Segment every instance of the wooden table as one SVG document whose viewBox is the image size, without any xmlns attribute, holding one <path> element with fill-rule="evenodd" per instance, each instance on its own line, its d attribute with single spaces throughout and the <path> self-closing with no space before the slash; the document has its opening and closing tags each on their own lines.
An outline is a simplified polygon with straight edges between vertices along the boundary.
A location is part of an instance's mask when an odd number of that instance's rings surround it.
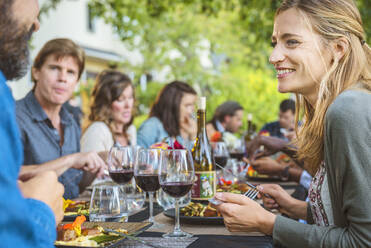
<svg viewBox="0 0 371 248">
<path fill-rule="evenodd" d="M 263 234 L 258 232 L 242 233 L 232 233 L 227 230 L 224 225 L 195 224 L 185 223 L 181 223 L 181 228 L 185 231 L 194 234 L 198 239 L 189 245 L 188 248 L 215 247 L 226 248 L 231 247 L 235 248 L 244 247 L 265 247 L 269 248 L 273 247 L 272 238 Z M 143 237 L 151 237 L 160 240 L 161 234 L 172 231 L 174 224 L 174 219 L 167 217 L 163 214 L 162 210 L 156 203 L 154 209 L 155 221 L 163 225 L 159 228 L 151 227 L 146 231 L 138 236 Z M 145 221 L 148 217 L 148 208 L 144 208 L 141 212 L 129 217 L 129 221 Z M 296 183 L 288 182 L 280 183 L 290 195 L 292 193 L 297 185 Z M 82 200 L 90 200 L 90 192 L 85 192 L 77 199 Z M 272 183 L 276 183 L 274 182 L 259 182 L 259 184 Z M 121 247 L 126 247 L 124 243 Z M 251 183 L 257 183 L 256 181 Z M 138 243 L 138 247 L 141 247 Z"/>
</svg>

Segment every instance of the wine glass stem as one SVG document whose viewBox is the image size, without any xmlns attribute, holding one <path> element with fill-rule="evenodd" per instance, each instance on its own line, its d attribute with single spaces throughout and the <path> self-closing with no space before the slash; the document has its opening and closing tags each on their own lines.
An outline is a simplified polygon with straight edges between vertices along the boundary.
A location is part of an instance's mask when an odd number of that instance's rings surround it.
<svg viewBox="0 0 371 248">
<path fill-rule="evenodd" d="M 153 192 L 148 192 L 149 196 L 149 222 L 154 222 L 153 213 Z"/>
<path fill-rule="evenodd" d="M 181 231 L 180 227 L 179 214 L 179 200 L 180 199 L 176 198 L 175 205 L 175 218 L 176 216 L 175 221 L 174 232 L 179 232 Z"/>
</svg>

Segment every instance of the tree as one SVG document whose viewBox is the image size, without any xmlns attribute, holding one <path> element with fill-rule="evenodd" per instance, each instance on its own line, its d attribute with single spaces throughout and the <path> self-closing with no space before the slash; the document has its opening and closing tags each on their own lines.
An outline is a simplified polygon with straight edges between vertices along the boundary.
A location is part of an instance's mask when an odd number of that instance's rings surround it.
<svg viewBox="0 0 371 248">
<path fill-rule="evenodd" d="M 271 66 L 268 62 L 268 57 L 271 51 L 270 43 L 274 14 L 281 1 L 273 0 L 165 0 L 90 0 L 89 4 L 93 14 L 112 26 L 124 44 L 130 49 L 139 51 L 142 57 L 142 63 L 134 65 L 126 63 L 122 65 L 128 70 L 134 71 L 137 76 L 143 75 L 167 72 L 166 82 L 176 79 L 187 81 L 200 90 L 201 94 L 208 96 L 209 118 L 218 104 L 230 99 L 239 100 L 248 112 L 253 112 L 259 125 L 276 117 L 279 101 L 287 96 L 278 93 L 276 89 L 276 80 Z M 137 91 L 137 98 L 144 107 L 140 108 L 140 114 L 151 105 L 157 92 L 163 85 L 155 82 L 151 82 L 146 92 Z M 366 32 L 370 34 L 371 11 L 370 0 L 357 0 L 362 15 Z M 213 64 L 205 67 L 200 58 L 200 54 L 210 58 L 216 58 Z M 53 0 L 49 8 L 55 7 L 60 0 Z"/>
</svg>

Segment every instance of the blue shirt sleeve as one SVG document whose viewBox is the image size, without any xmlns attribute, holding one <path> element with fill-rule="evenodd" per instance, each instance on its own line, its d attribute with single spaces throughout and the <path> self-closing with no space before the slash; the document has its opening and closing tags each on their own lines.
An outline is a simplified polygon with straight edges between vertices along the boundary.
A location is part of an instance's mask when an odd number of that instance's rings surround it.
<svg viewBox="0 0 371 248">
<path fill-rule="evenodd" d="M 137 134 L 137 144 L 142 147 L 144 148 L 148 148 L 153 144 L 159 142 L 164 138 L 169 136 L 168 134 L 163 127 L 162 123 L 156 117 L 152 117 L 148 119 L 140 126 L 140 127 Z"/>
<path fill-rule="evenodd" d="M 0 71 L 0 161 L 0 237 L 1 247 L 53 247 L 54 241 L 56 237 L 56 227 L 55 218 L 51 210 L 44 203 L 30 199 L 26 199 L 22 196 L 17 184 L 18 173 L 23 160 L 23 151 L 18 128 L 15 118 L 14 100 L 9 89 L 1 78 L 2 75 Z"/>
</svg>

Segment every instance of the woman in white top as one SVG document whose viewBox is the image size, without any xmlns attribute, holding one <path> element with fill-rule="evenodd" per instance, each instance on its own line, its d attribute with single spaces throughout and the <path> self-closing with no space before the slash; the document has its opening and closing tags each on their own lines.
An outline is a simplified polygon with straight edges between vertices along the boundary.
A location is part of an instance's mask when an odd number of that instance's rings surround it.
<svg viewBox="0 0 371 248">
<path fill-rule="evenodd" d="M 92 93 L 92 102 L 90 110 L 90 114 L 88 118 L 89 122 L 87 127 L 85 130 L 81 139 L 81 152 L 94 151 L 98 152 L 103 151 L 108 151 L 114 144 L 118 144 L 122 146 L 136 145 L 136 129 L 134 125 L 132 125 L 133 120 L 134 102 L 135 101 L 134 88 L 131 81 L 128 76 L 120 72 L 111 70 L 106 70 L 97 75 L 97 80 Z"/>
</svg>

